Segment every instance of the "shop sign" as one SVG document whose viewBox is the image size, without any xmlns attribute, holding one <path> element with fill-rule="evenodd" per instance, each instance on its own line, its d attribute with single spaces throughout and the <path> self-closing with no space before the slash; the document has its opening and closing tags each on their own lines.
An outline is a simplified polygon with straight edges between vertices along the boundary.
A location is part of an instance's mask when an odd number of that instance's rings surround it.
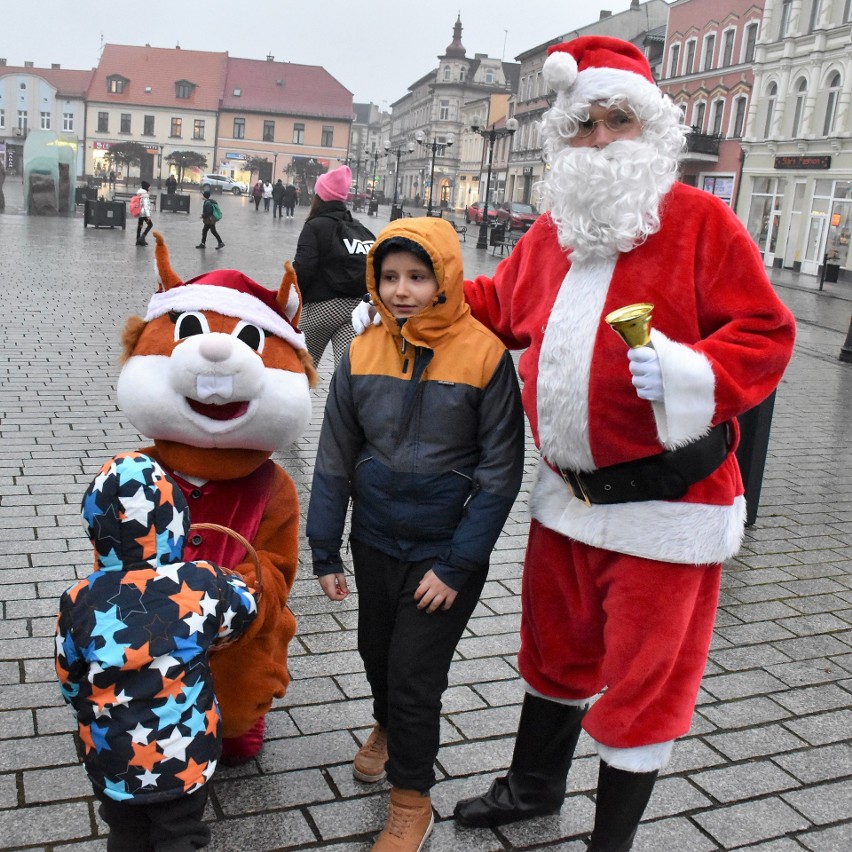
<svg viewBox="0 0 852 852">
<path fill-rule="evenodd" d="M 109 150 L 114 143 L 107 141 L 93 141 L 93 149 L 98 150 Z"/>
<path fill-rule="evenodd" d="M 224 154 L 226 159 L 239 160 L 247 160 L 249 155 L 238 153 L 229 153 Z"/>
<path fill-rule="evenodd" d="M 779 169 L 828 170 L 831 166 L 831 156 L 826 155 L 822 156 L 776 156 L 774 163 L 774 168 Z"/>
<path fill-rule="evenodd" d="M 522 174 L 525 176 L 529 176 L 533 174 L 533 167 L 523 167 L 522 170 Z"/>
</svg>

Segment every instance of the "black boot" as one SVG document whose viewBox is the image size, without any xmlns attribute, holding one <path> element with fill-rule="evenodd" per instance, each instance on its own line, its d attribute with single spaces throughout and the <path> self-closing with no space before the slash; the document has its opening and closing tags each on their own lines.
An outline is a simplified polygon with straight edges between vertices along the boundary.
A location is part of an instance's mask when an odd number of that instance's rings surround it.
<svg viewBox="0 0 852 852">
<path fill-rule="evenodd" d="M 588 852 L 628 852 L 631 848 L 639 823 L 647 805 L 659 772 L 637 773 L 616 769 L 601 761 L 599 771 L 596 806 L 595 823 Z"/>
<path fill-rule="evenodd" d="M 486 795 L 459 801 L 453 813 L 456 821 L 465 826 L 492 827 L 540 815 L 559 812 L 564 800 L 567 776 L 580 733 L 582 720 L 587 708 L 565 705 L 526 693 L 523 706 L 511 765 L 506 776 L 495 780 Z"/>
</svg>

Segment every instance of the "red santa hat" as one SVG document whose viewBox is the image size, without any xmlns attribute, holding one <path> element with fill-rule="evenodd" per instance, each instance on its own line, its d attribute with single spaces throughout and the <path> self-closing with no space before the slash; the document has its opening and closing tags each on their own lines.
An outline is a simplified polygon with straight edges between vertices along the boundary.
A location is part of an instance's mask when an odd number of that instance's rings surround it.
<svg viewBox="0 0 852 852">
<path fill-rule="evenodd" d="M 338 200 L 343 201 L 347 200 L 352 180 L 351 169 L 345 165 L 337 169 L 326 173 L 318 177 L 315 184 L 315 191 L 321 200 L 326 201 Z"/>
<path fill-rule="evenodd" d="M 591 35 L 581 37 L 550 47 L 542 70 L 546 84 L 570 103 L 604 101 L 619 95 L 626 97 L 634 107 L 663 97 L 655 82 L 647 59 L 637 47 L 629 42 L 612 37 Z"/>
<path fill-rule="evenodd" d="M 251 323 L 285 340 L 297 349 L 306 350 L 305 336 L 291 321 L 299 309 L 298 296 L 293 292 L 285 308 L 278 303 L 276 292 L 260 285 L 238 270 L 218 269 L 201 275 L 187 281 L 177 283 L 165 290 L 154 294 L 149 303 L 145 320 L 149 321 L 170 312 L 212 311 Z"/>
</svg>

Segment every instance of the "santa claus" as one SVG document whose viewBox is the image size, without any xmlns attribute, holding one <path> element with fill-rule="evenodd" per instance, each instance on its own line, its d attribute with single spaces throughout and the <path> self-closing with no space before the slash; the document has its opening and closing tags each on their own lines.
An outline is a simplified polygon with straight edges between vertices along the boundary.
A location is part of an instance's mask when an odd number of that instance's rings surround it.
<svg viewBox="0 0 852 852">
<path fill-rule="evenodd" d="M 714 196 L 677 182 L 678 156 L 685 138 L 680 111 L 656 87 L 645 55 L 629 42 L 589 35 L 551 48 L 543 73 L 558 97 L 542 123 L 550 169 L 541 189 L 547 210 L 492 276 L 466 282 L 465 294 L 475 316 L 513 348 L 526 350 L 519 361 L 526 410 L 542 459 L 531 505 L 533 517 L 523 573 L 520 669 L 526 691 L 511 767 L 485 795 L 458 803 L 454 818 L 464 825 L 493 826 L 561 809 L 567 776 L 581 727 L 592 737 L 601 758 L 591 850 L 629 850 L 658 773 L 669 757 L 675 739 L 688 731 L 711 639 L 723 561 L 737 552 L 743 532 L 745 504 L 734 450 L 738 439 L 737 416 L 764 400 L 778 384 L 793 349 L 794 322 L 768 282 L 758 250 L 731 209 Z M 653 304 L 650 345 L 629 350 L 603 318 L 633 302 Z"/>
</svg>

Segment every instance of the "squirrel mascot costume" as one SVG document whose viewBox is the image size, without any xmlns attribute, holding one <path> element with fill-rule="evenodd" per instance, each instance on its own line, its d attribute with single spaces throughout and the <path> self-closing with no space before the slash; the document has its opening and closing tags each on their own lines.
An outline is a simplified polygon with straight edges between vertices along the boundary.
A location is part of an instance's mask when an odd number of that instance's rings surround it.
<svg viewBox="0 0 852 852">
<path fill-rule="evenodd" d="M 151 298 L 145 318 L 129 317 L 124 328 L 122 367 L 117 386 L 118 405 L 135 428 L 155 443 L 142 451 L 157 460 L 175 480 L 186 497 L 192 523 L 215 523 L 237 531 L 254 546 L 261 565 L 264 592 L 256 619 L 239 642 L 212 655 L 211 662 L 223 725 L 223 763 L 234 765 L 253 758 L 262 747 L 265 715 L 275 697 L 283 697 L 288 684 L 287 649 L 297 624 L 286 603 L 297 571 L 299 516 L 297 493 L 291 477 L 269 457 L 274 451 L 288 446 L 302 434 L 311 418 L 310 387 L 316 383 L 316 374 L 298 325 L 302 299 L 289 261 L 278 292 L 263 287 L 236 270 L 212 270 L 184 283 L 172 269 L 163 237 L 155 231 L 158 290 Z M 252 586 L 256 572 L 243 547 L 230 535 L 204 530 L 190 535 L 185 559 L 205 559 L 236 570 Z"/>
</svg>

